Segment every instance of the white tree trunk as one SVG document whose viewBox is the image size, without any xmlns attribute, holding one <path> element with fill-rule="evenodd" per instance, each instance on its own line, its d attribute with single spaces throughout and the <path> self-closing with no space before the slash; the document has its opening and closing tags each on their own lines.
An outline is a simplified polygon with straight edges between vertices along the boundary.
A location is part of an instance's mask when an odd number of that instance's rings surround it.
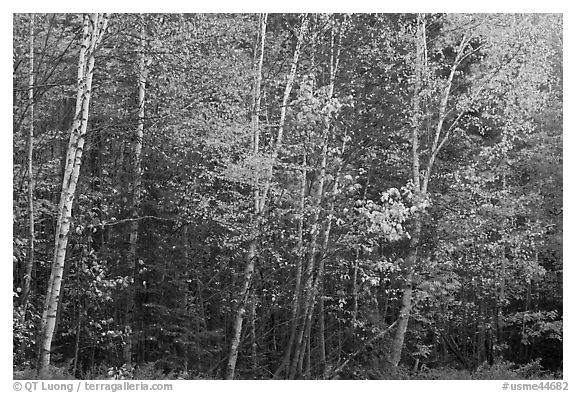
<svg viewBox="0 0 576 393">
<path fill-rule="evenodd" d="M 246 304 L 249 286 L 255 266 L 256 246 L 256 230 L 258 217 L 261 207 L 258 185 L 254 184 L 253 198 L 254 200 L 254 209 L 251 226 L 252 238 L 249 243 L 246 258 L 246 263 L 240 295 L 238 300 L 240 303 L 234 319 L 232 343 L 230 348 L 225 376 L 226 379 L 233 379 L 238 355 L 238 350 L 240 343 L 243 319 L 245 311 Z M 252 147 L 254 156 L 257 156 L 259 149 L 259 137 L 260 133 L 259 128 L 260 96 L 262 77 L 262 71 L 264 52 L 267 21 L 267 13 L 260 15 L 260 54 L 259 61 L 255 68 L 253 92 L 253 105 L 251 117 L 253 136 L 253 142 Z"/>
<path fill-rule="evenodd" d="M 26 320 L 26 312 L 29 293 L 30 291 L 32 270 L 34 262 L 35 247 L 34 194 L 33 161 L 33 152 L 34 148 L 33 144 L 34 130 L 34 14 L 31 14 L 30 28 L 29 71 L 28 98 L 30 110 L 30 121 L 28 137 L 27 155 L 28 173 L 28 192 L 27 196 L 28 200 L 29 236 L 29 244 L 28 257 L 25 269 L 21 302 L 22 310 L 22 319 Z"/>
<path fill-rule="evenodd" d="M 95 58 L 95 51 L 106 29 L 108 18 L 107 14 L 85 14 L 83 20 L 83 28 L 82 41 L 79 56 L 76 106 L 75 116 L 70 134 L 70 138 L 59 206 L 55 240 L 55 252 L 41 322 L 40 351 L 38 373 L 40 377 L 44 377 L 50 362 L 50 351 L 56 323 L 56 317 L 60 301 L 60 292 L 70 228 L 72 209 L 81 163 L 87 127 L 92 81 Z"/>
<path fill-rule="evenodd" d="M 425 65 L 425 28 L 423 15 L 419 14 L 417 18 L 417 30 L 415 40 L 416 48 L 415 71 L 415 84 L 413 100 L 412 127 L 412 179 L 417 196 L 421 196 L 420 152 L 419 147 L 421 116 L 421 99 L 422 83 L 425 73 L 424 69 Z M 411 235 L 409 255 L 407 259 L 408 265 L 404 274 L 404 286 L 399 317 L 398 324 L 392 344 L 390 355 L 390 360 L 393 366 L 397 367 L 400 361 L 412 305 L 412 283 L 414 267 L 417 257 L 417 248 L 421 226 L 420 216 L 415 218 L 415 230 Z"/>
<path fill-rule="evenodd" d="M 427 73 L 426 23 L 424 15 L 419 14 L 417 20 L 417 30 L 415 40 L 416 48 L 415 71 L 415 85 L 413 101 L 412 126 L 412 177 L 417 199 L 426 197 L 428 187 L 436 156 L 450 136 L 450 130 L 445 132 L 441 141 L 440 138 L 447 112 L 447 108 L 454 77 L 458 66 L 464 57 L 464 51 L 471 38 L 464 35 L 457 50 L 455 59 L 452 65 L 440 103 L 434 138 L 424 173 L 421 173 L 420 162 L 420 149 L 419 144 L 420 140 L 421 112 L 421 93 L 424 89 L 423 81 L 427 80 Z M 407 260 L 408 264 L 404 276 L 404 288 L 396 333 L 392 344 L 390 359 L 393 366 L 398 366 L 400 361 L 409 319 L 411 314 L 413 289 L 412 284 L 414 272 L 418 257 L 418 249 L 423 225 L 421 213 L 417 213 L 414 219 L 414 228 L 411 235 L 409 254 Z"/>
<path fill-rule="evenodd" d="M 320 231 L 319 219 L 321 207 L 321 203 L 324 196 L 324 185 L 326 176 L 329 136 L 331 128 L 331 119 L 329 113 L 324 119 L 324 127 L 322 135 L 322 146 L 320 171 L 315 202 L 313 207 L 314 213 L 311 224 L 311 234 L 309 258 L 305 274 L 306 281 L 303 290 L 305 301 L 304 306 L 303 323 L 297 337 L 295 344 L 294 357 L 291 363 L 289 373 L 289 378 L 292 379 L 297 377 L 302 367 L 305 346 L 310 336 L 312 319 L 316 297 L 320 284 L 323 279 L 323 257 L 320 258 L 319 265 L 315 282 L 313 277 L 316 255 L 318 247 L 318 235 Z M 331 49 L 328 92 L 328 99 L 332 99 L 334 90 L 336 73 L 338 68 L 341 43 L 344 27 L 344 23 L 340 29 L 338 43 L 335 42 L 334 27 L 331 31 Z M 327 225 L 327 230 L 325 233 L 325 241 L 327 241 L 330 232 L 332 212 L 330 212 Z M 337 187 L 337 174 L 334 185 L 334 191 Z"/>
</svg>

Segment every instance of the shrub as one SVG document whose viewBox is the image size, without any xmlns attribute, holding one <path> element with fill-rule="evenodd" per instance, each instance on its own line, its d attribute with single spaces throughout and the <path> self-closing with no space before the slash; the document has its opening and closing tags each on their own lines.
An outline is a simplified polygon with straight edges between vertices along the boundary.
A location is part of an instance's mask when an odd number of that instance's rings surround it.
<svg viewBox="0 0 576 393">
<path fill-rule="evenodd" d="M 75 379 L 66 368 L 50 365 L 48 369 L 41 379 L 37 377 L 37 370 L 31 367 L 27 367 L 22 370 L 14 371 L 13 378 L 15 380 L 33 380 L 37 379 L 50 380 L 70 380 Z"/>
</svg>

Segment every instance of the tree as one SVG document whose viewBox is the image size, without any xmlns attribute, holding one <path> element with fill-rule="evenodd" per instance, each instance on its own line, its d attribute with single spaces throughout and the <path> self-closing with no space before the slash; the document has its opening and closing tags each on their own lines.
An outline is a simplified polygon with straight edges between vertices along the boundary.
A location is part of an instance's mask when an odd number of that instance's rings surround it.
<svg viewBox="0 0 576 393">
<path fill-rule="evenodd" d="M 28 139 L 28 150 L 27 154 L 28 168 L 28 197 L 29 231 L 29 242 L 28 259 L 23 280 L 24 284 L 21 297 L 22 316 L 25 321 L 26 317 L 26 312 L 32 277 L 32 270 L 34 263 L 35 238 L 34 201 L 34 182 L 33 163 L 34 141 L 34 26 L 34 14 L 30 15 L 30 29 L 29 74 L 28 97 L 30 112 L 30 121 Z"/>
<path fill-rule="evenodd" d="M 41 346 L 42 378 L 322 379 L 559 378 L 562 365 L 562 119 L 562 20 L 558 15 L 376 14 L 117 14 L 108 27 L 106 15 L 40 14 L 15 14 L 13 41 L 13 208 L 14 378 L 36 377 L 34 346 Z"/>
<path fill-rule="evenodd" d="M 245 306 L 248 300 L 247 296 L 254 268 L 256 253 L 256 249 L 258 238 L 259 223 L 261 216 L 265 210 L 273 173 L 273 163 L 277 159 L 282 143 L 287 106 L 295 76 L 302 43 L 307 26 L 308 20 L 306 15 L 304 15 L 302 21 L 295 48 L 289 74 L 287 79 L 280 111 L 281 111 L 277 135 L 270 161 L 266 170 L 267 174 L 264 183 L 261 198 L 255 202 L 257 209 L 254 214 L 253 223 L 254 228 L 248 246 L 246 267 L 244 272 L 241 292 L 238 298 L 240 303 L 235 319 L 233 336 L 226 374 L 226 379 L 233 379 L 238 351 L 238 347 L 242 328 L 242 322 Z M 266 18 L 264 16 L 261 21 L 262 25 L 262 39 L 264 39 L 266 22 Z M 254 148 L 258 148 L 256 131 L 254 141 Z M 258 97 L 254 100 L 258 103 Z M 257 84 L 259 79 L 257 76 Z"/>
<path fill-rule="evenodd" d="M 138 118 L 137 125 L 133 141 L 133 168 L 134 174 L 132 188 L 132 219 L 130 226 L 129 270 L 133 273 L 133 282 L 137 276 L 137 269 L 138 265 L 137 250 L 138 232 L 139 224 L 138 217 L 141 204 L 142 170 L 142 146 L 144 134 L 145 110 L 146 88 L 148 60 L 145 53 L 146 28 L 144 19 L 141 15 L 139 19 L 140 25 L 140 33 L 138 49 Z M 132 316 L 134 312 L 134 293 L 132 290 L 128 295 L 127 303 L 126 322 L 126 328 L 128 336 L 125 343 L 124 352 L 124 360 L 129 367 L 132 363 L 132 343 L 131 330 Z"/>
<path fill-rule="evenodd" d="M 517 42 L 517 33 L 533 29 L 532 22 L 526 19 L 519 25 L 513 15 L 511 28 L 501 27 L 499 17 L 481 17 L 477 20 L 470 16 L 456 16 L 449 22 L 453 31 L 459 31 L 462 38 L 448 37 L 440 40 L 440 48 L 428 48 L 426 36 L 426 19 L 424 15 L 417 15 L 416 52 L 412 117 L 412 181 L 418 197 L 424 201 L 429 191 L 429 184 L 436 159 L 439 153 L 453 137 L 455 130 L 463 130 L 459 126 L 469 126 L 462 121 L 465 115 L 478 106 L 482 98 L 499 92 L 498 81 L 510 78 L 513 74 L 511 62 L 522 52 L 535 56 L 532 43 L 521 46 L 515 54 L 511 49 Z M 413 283 L 414 268 L 418 257 L 418 245 L 421 239 L 422 225 L 422 217 L 416 216 L 411 234 L 410 251 L 408 255 L 399 325 L 391 352 L 391 363 L 398 366 L 412 305 Z M 485 53 L 485 58 L 480 60 L 485 66 L 480 66 L 479 71 L 468 80 L 469 94 L 460 97 L 454 86 L 459 67 L 468 66 L 465 62 L 474 60 L 478 53 Z M 442 75 L 439 80 L 435 80 L 434 74 L 438 75 L 438 71 L 430 73 L 428 52 L 438 51 L 443 54 L 440 59 L 446 58 L 446 43 L 451 43 L 452 62 L 447 66 L 449 71 L 445 81 Z M 427 133 L 433 123 L 431 145 L 424 147 L 427 154 L 427 161 L 425 169 L 421 170 L 420 163 L 422 159 L 421 140 L 425 126 Z M 425 111 L 437 106 L 438 113 Z M 448 111 L 449 103 L 452 99 L 454 110 Z M 541 69 L 540 75 L 547 73 Z M 511 59 L 506 57 L 513 53 Z M 451 124 L 446 126 L 447 119 Z M 508 55 L 502 56 L 503 52 Z"/>
<path fill-rule="evenodd" d="M 72 206 L 79 174 L 87 126 L 96 50 L 102 39 L 108 23 L 108 15 L 94 14 L 83 16 L 82 41 L 79 55 L 76 106 L 74 122 L 70 132 L 70 140 L 67 153 L 66 164 L 59 205 L 55 241 L 54 259 L 42 316 L 39 365 L 38 372 L 41 377 L 45 373 L 50 362 L 50 351 L 56 320 L 56 316 L 60 300 L 59 296 L 61 286 L 72 214 Z"/>
</svg>

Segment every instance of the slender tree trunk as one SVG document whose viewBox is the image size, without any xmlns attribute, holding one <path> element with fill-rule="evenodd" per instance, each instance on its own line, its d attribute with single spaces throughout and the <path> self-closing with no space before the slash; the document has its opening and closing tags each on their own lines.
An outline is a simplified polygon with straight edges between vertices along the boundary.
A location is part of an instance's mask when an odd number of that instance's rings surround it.
<svg viewBox="0 0 576 393">
<path fill-rule="evenodd" d="M 324 286 L 323 281 L 320 284 L 319 296 L 318 303 L 319 307 L 318 316 L 319 320 L 318 327 L 319 330 L 318 335 L 320 358 L 320 363 L 322 375 L 323 380 L 327 378 L 327 373 L 328 369 L 326 357 L 325 327 L 325 320 L 324 297 Z"/>
<path fill-rule="evenodd" d="M 313 309 L 312 305 L 313 301 L 313 278 L 314 268 L 317 250 L 317 243 L 319 228 L 319 218 L 321 206 L 321 202 L 324 192 L 324 184 L 326 172 L 328 133 L 329 128 L 327 126 L 323 133 L 322 158 L 320 173 L 317 189 L 316 197 L 313 209 L 314 213 L 311 225 L 311 235 L 309 257 L 305 274 L 306 280 L 305 285 L 303 290 L 305 295 L 305 319 L 296 342 L 295 353 L 289 373 L 289 378 L 292 379 L 296 377 L 298 365 L 301 361 L 301 357 L 304 350 L 305 343 L 305 331 L 309 330 L 308 325 L 308 321 L 312 319 Z"/>
<path fill-rule="evenodd" d="M 308 347 L 309 349 L 309 344 L 312 324 L 307 322 L 307 318 L 305 323 L 303 327 L 304 334 L 303 332 L 302 349 L 298 352 L 296 372 L 293 378 L 304 375 L 303 373 L 304 367 L 305 357 Z M 307 311 L 306 316 L 310 315 L 310 316 L 314 315 L 312 311 Z"/>
<path fill-rule="evenodd" d="M 527 289 L 525 305 L 525 312 L 528 313 L 531 308 L 532 289 L 533 283 L 532 278 L 527 285 Z M 528 360 L 528 355 L 529 345 L 524 343 L 523 350 L 523 355 L 524 359 Z M 522 335 L 522 339 L 524 339 L 526 335 L 526 326 L 525 320 L 523 320 Z M 535 252 L 535 265 L 538 265 L 538 249 Z M 531 342 L 530 338 L 526 338 L 529 343 Z"/>
<path fill-rule="evenodd" d="M 294 357 L 292 361 L 289 373 L 289 378 L 293 379 L 299 374 L 298 370 L 301 369 L 302 358 L 306 343 L 305 339 L 310 329 L 308 321 L 312 319 L 313 309 L 313 280 L 314 268 L 318 243 L 317 245 L 318 234 L 320 230 L 319 225 L 319 219 L 321 207 L 321 202 L 324 195 L 324 185 L 326 173 L 328 142 L 328 137 L 330 129 L 330 122 L 327 117 L 324 122 L 324 128 L 322 136 L 322 146 L 320 170 L 313 209 L 314 212 L 311 224 L 311 237 L 309 249 L 308 263 L 305 274 L 306 281 L 303 290 L 305 295 L 304 316 L 304 323 L 299 332 L 295 345 Z M 332 79 L 329 88 L 328 98 L 332 98 L 333 89 Z"/>
<path fill-rule="evenodd" d="M 187 282 L 184 297 L 184 306 L 186 315 L 193 315 L 193 313 L 197 313 L 193 319 L 194 333 L 187 333 L 187 344 L 185 344 L 185 372 L 187 375 L 189 370 L 190 350 L 191 342 L 194 342 L 195 348 L 200 348 L 202 344 L 200 337 L 204 320 L 203 303 L 199 281 L 196 272 L 196 278 L 194 281 L 196 288 L 196 303 L 197 309 L 193 309 L 194 303 L 194 299 L 191 295 L 192 289 L 192 271 L 190 267 L 190 252 L 188 224 L 185 224 L 182 229 L 182 241 L 184 245 L 183 254 L 185 270 L 183 276 Z M 195 352 L 196 356 L 195 361 L 196 366 L 200 371 L 200 353 L 197 349 Z"/>
<path fill-rule="evenodd" d="M 260 29 L 259 33 L 260 39 L 260 45 L 259 52 L 255 51 L 254 58 L 259 53 L 257 65 L 255 63 L 255 70 L 253 90 L 254 88 L 253 97 L 253 105 L 251 117 L 253 132 L 253 154 L 256 155 L 259 153 L 259 141 L 260 137 L 259 122 L 261 107 L 261 94 L 262 74 L 265 45 L 265 38 L 267 27 L 267 14 L 265 13 L 260 15 Z M 255 187 L 255 203 L 257 207 L 259 197 L 258 196 L 259 187 Z"/>
<path fill-rule="evenodd" d="M 328 249 L 329 240 L 334 212 L 334 202 L 332 200 L 327 220 L 326 228 L 323 235 L 323 242 L 321 246 L 321 251 L 316 276 L 310 286 L 310 290 L 307 294 L 304 312 L 304 323 L 300 334 L 306 339 L 310 336 L 314 306 L 319 289 L 322 286 L 324 278 L 324 270 L 326 254 Z M 292 367 L 288 378 L 292 379 L 301 374 L 299 371 L 301 367 L 304 348 L 301 347 L 299 351 L 297 346 Z M 342 167 L 340 167 L 336 174 L 332 191 L 332 197 L 335 198 L 338 192 L 338 183 Z M 345 141 L 341 149 L 344 151 L 345 145 Z M 324 362 L 324 370 L 327 368 Z M 295 363 L 299 367 L 294 367 Z M 300 343 L 306 342 L 305 340 Z"/>
<path fill-rule="evenodd" d="M 283 140 L 284 127 L 286 118 L 286 112 L 290 95 L 295 77 L 302 45 L 304 38 L 304 33 L 306 32 L 308 24 L 308 18 L 307 14 L 303 14 L 302 20 L 292 61 L 291 66 L 286 85 L 280 110 L 280 116 L 278 128 L 278 133 L 275 144 L 273 148 L 271 160 L 272 164 L 268 166 L 267 177 L 259 204 L 260 212 L 261 213 L 265 210 L 268 193 L 270 189 L 273 173 L 274 163 L 278 157 L 279 152 L 282 146 Z"/>
<path fill-rule="evenodd" d="M 506 283 L 506 279 L 507 259 L 505 251 L 505 246 L 503 246 L 502 251 L 501 259 L 500 274 L 499 291 L 497 305 L 498 303 L 497 312 L 497 341 L 499 345 L 498 356 L 504 356 L 504 350 L 502 349 L 502 345 L 505 341 L 504 334 L 504 309 L 506 301 L 505 290 Z"/>
<path fill-rule="evenodd" d="M 133 354 L 132 348 L 134 343 L 132 324 L 135 310 L 135 287 L 137 283 L 138 262 L 137 261 L 137 249 L 139 230 L 139 222 L 137 219 L 140 213 L 141 197 L 142 170 L 141 166 L 142 158 L 142 146 L 144 131 L 145 108 L 147 73 L 147 63 L 145 55 L 145 26 L 143 16 L 140 16 L 140 30 L 138 58 L 138 116 L 137 127 L 133 137 L 133 152 L 132 217 L 134 220 L 130 222 L 129 249 L 128 255 L 129 273 L 132 277 L 133 281 L 129 288 L 127 299 L 125 322 L 125 327 L 126 337 L 124 343 L 123 353 L 124 361 L 127 366 L 131 366 Z"/>
<path fill-rule="evenodd" d="M 295 352 L 289 372 L 289 378 L 292 379 L 298 376 L 304 349 L 305 340 L 310 334 L 313 314 L 316 297 L 320 283 L 323 279 L 323 273 L 324 259 L 321 254 L 315 281 L 313 277 L 314 268 L 318 245 L 318 234 L 320 230 L 319 221 L 322 200 L 324 196 L 324 185 L 326 174 L 328 143 L 329 135 L 331 128 L 331 123 L 330 114 L 327 114 L 324 119 L 324 128 L 322 136 L 322 146 L 320 170 L 315 201 L 313 209 L 314 213 L 311 224 L 311 235 L 309 257 L 308 263 L 305 274 L 306 280 L 303 290 L 305 295 L 304 314 L 304 322 L 298 336 L 295 346 Z M 338 68 L 340 54 L 341 42 L 344 29 L 344 24 L 342 24 L 339 33 L 337 45 L 335 40 L 334 27 L 331 32 L 329 83 L 328 88 L 328 98 L 331 99 L 334 93 L 335 79 Z M 328 216 L 327 230 L 325 234 L 325 241 L 328 241 L 331 224 L 332 215 L 332 211 Z M 337 186 L 337 178 L 334 184 L 335 189 Z"/>
<path fill-rule="evenodd" d="M 481 297 L 479 307 L 479 316 L 478 325 L 479 323 L 478 331 L 479 329 L 477 348 L 477 364 L 479 365 L 483 363 L 486 359 L 486 340 L 485 317 L 485 313 L 486 315 L 485 307 L 486 309 L 484 300 Z"/>
<path fill-rule="evenodd" d="M 248 291 L 255 265 L 256 247 L 256 242 L 251 240 L 247 253 L 247 258 L 239 300 L 239 307 L 236 313 L 233 325 L 233 336 L 231 344 L 228 363 L 225 378 L 229 380 L 233 379 L 238 355 L 238 350 L 240 343 L 240 339 L 243 319 L 247 302 Z"/>
<path fill-rule="evenodd" d="M 359 258 L 360 250 L 357 248 L 355 252 L 355 259 L 353 265 L 353 301 L 352 324 L 353 329 L 356 323 L 358 311 L 358 287 L 357 280 L 358 272 Z"/>
<path fill-rule="evenodd" d="M 268 168 L 263 192 L 259 200 L 255 197 L 255 210 L 252 225 L 252 230 L 251 239 L 248 247 L 246 265 L 243 278 L 239 300 L 240 305 L 236 313 L 233 328 L 233 335 L 229 355 L 228 363 L 225 375 L 225 379 L 232 380 L 234 376 L 240 341 L 243 321 L 243 316 L 245 311 L 248 291 L 255 265 L 255 260 L 260 220 L 265 209 L 268 193 L 271 185 L 273 173 L 273 163 Z M 279 151 L 282 145 L 283 132 L 286 115 L 286 109 L 293 83 L 295 78 L 298 61 L 305 31 L 309 20 L 304 16 L 300 30 L 289 74 L 284 93 L 281 110 L 279 123 L 277 140 L 273 150 L 272 163 L 277 159 Z M 261 20 L 261 26 L 262 32 L 261 39 L 265 40 L 266 22 L 266 15 Z M 261 74 L 257 79 L 256 83 L 259 85 L 261 80 Z M 256 121 L 256 127 L 254 132 L 259 133 Z M 259 107 L 253 109 L 259 112 Z M 257 147 L 256 142 L 254 144 L 255 150 Z M 259 100 L 255 100 L 258 106 Z M 258 87 L 255 91 L 260 91 Z M 258 139 L 255 136 L 254 141 Z M 263 54 L 260 61 L 262 62 Z"/>
<path fill-rule="evenodd" d="M 257 348 L 258 350 L 257 341 L 256 331 L 257 307 L 256 309 L 257 303 L 257 298 L 255 293 L 253 292 L 251 302 L 250 325 L 251 335 L 252 341 L 251 346 L 252 368 L 255 376 L 258 370 L 258 357 Z"/>
<path fill-rule="evenodd" d="M 309 333 L 307 337 L 306 352 L 307 356 L 306 357 L 306 361 L 304 371 L 305 378 L 308 379 L 311 377 L 311 338 Z"/>
<path fill-rule="evenodd" d="M 79 355 L 80 339 L 81 331 L 82 313 L 82 309 L 81 304 L 82 303 L 78 302 L 78 308 L 76 334 L 75 344 L 74 359 L 73 367 L 72 372 L 72 376 L 75 376 L 76 374 L 77 367 Z"/>
<path fill-rule="evenodd" d="M 401 359 L 401 355 L 403 347 L 412 305 L 412 298 L 413 290 L 412 285 L 414 270 L 414 265 L 417 263 L 418 253 L 417 245 L 420 239 L 421 223 L 420 219 L 417 217 L 410 244 L 410 249 L 407 261 L 408 264 L 404 278 L 404 287 L 401 304 L 400 314 L 398 318 L 398 326 L 392 343 L 391 354 L 391 362 L 393 366 L 397 367 Z"/>
<path fill-rule="evenodd" d="M 251 225 L 251 239 L 248 245 L 246 260 L 246 264 L 239 299 L 239 306 L 234 319 L 233 328 L 233 334 L 225 377 L 227 379 L 233 379 L 238 355 L 238 350 L 241 337 L 242 325 L 246 304 L 249 286 L 255 266 L 255 260 L 257 244 L 257 230 L 260 208 L 261 210 L 258 184 L 254 184 L 253 198 L 254 206 L 254 210 Z M 260 54 L 254 77 L 253 98 L 253 106 L 251 115 L 252 131 L 253 136 L 252 143 L 253 155 L 257 157 L 259 150 L 259 138 L 260 134 L 259 125 L 259 120 L 261 93 L 262 71 L 264 54 L 267 19 L 267 14 L 261 14 L 259 19 L 260 21 Z"/>
<path fill-rule="evenodd" d="M 30 110 L 30 121 L 28 137 L 27 155 L 28 171 L 28 207 L 29 229 L 29 244 L 28 257 L 25 269 L 23 283 L 23 288 L 21 297 L 22 319 L 26 321 L 26 313 L 32 278 L 32 272 L 35 256 L 35 237 L 34 202 L 34 188 L 33 165 L 33 154 L 34 148 L 33 144 L 34 132 L 34 14 L 31 14 L 30 27 L 29 67 L 28 99 Z"/>
<path fill-rule="evenodd" d="M 295 278 L 295 289 L 293 298 L 290 325 L 290 335 L 283 360 L 280 366 L 274 375 L 274 378 L 278 378 L 280 374 L 290 363 L 293 348 L 299 321 L 299 315 L 301 307 L 301 290 L 302 268 L 305 253 L 303 239 L 303 232 L 305 205 L 306 188 L 307 178 L 307 156 L 304 149 L 301 176 L 299 203 L 298 225 L 297 234 L 298 238 L 297 245 L 297 262 Z"/>
<path fill-rule="evenodd" d="M 76 106 L 75 117 L 71 131 L 58 213 L 57 225 L 55 235 L 55 249 L 50 278 L 48 283 L 47 294 L 44 305 L 40 331 L 40 351 L 38 373 L 40 377 L 44 376 L 50 362 L 50 351 L 55 328 L 57 313 L 60 301 L 60 294 L 71 221 L 72 208 L 80 169 L 87 126 L 96 48 L 100 42 L 105 31 L 108 20 L 107 14 L 84 15 L 82 42 L 79 56 Z"/>
<path fill-rule="evenodd" d="M 325 330 L 325 318 L 323 292 L 324 290 L 324 265 L 328 250 L 331 228 L 335 210 L 335 200 L 339 192 L 338 188 L 341 172 L 343 168 L 343 163 L 338 169 L 335 175 L 332 191 L 332 198 L 327 219 L 327 222 L 323 237 L 322 249 L 319 271 L 319 275 L 315 284 L 315 288 L 319 288 L 317 291 L 319 295 L 319 334 L 320 358 L 322 369 L 322 377 L 327 380 L 329 372 L 326 357 Z M 342 154 L 344 153 L 346 146 L 346 138 L 345 136 L 341 149 Z"/>
</svg>

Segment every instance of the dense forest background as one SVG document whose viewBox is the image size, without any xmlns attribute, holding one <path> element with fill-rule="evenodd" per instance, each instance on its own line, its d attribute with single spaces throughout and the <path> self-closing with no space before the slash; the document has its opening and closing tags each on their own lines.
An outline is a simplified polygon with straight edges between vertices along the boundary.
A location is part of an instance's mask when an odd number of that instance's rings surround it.
<svg viewBox="0 0 576 393">
<path fill-rule="evenodd" d="M 15 377 L 254 379 L 562 378 L 562 293 L 562 16 L 545 14 L 13 14 L 13 348 Z"/>
</svg>

